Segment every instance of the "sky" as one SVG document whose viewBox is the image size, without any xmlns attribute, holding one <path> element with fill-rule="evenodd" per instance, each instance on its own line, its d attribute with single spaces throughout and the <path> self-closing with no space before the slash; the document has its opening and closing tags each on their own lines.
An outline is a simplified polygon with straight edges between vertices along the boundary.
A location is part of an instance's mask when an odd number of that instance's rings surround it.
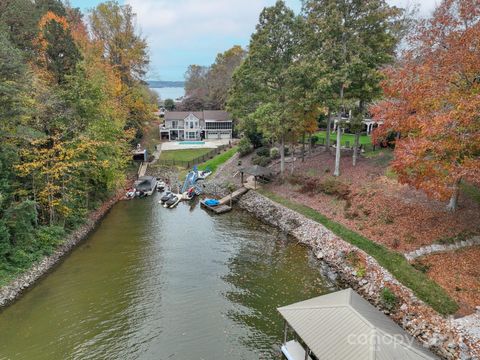
<svg viewBox="0 0 480 360">
<path fill-rule="evenodd" d="M 130 4 L 137 15 L 138 29 L 147 39 L 149 46 L 151 64 L 147 79 L 152 80 L 183 80 L 186 69 L 190 64 L 211 65 L 214 61 L 217 54 L 237 45 L 247 46 L 258 19 L 259 15 L 263 7 L 273 5 L 276 0 L 119 0 L 120 4 Z M 418 4 L 421 15 L 428 16 L 440 0 L 386 0 L 390 4 L 402 7 Z M 72 5 L 80 8 L 85 12 L 97 5 L 102 0 L 70 0 Z M 301 6 L 301 0 L 285 0 L 286 4 L 295 11 L 299 13 Z"/>
</svg>

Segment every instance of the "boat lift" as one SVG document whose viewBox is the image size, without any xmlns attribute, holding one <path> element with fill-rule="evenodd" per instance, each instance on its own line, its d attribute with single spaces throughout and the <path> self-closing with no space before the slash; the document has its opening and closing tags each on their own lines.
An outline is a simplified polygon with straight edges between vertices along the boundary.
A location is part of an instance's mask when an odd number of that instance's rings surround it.
<svg viewBox="0 0 480 360">
<path fill-rule="evenodd" d="M 432 360 L 438 358 L 424 348 L 392 320 L 351 289 L 345 289 L 293 304 L 281 307 L 277 309 L 285 320 L 285 327 L 284 338 L 281 350 L 287 360 L 334 360 L 387 359 Z M 300 340 L 288 340 L 290 327 Z"/>
</svg>

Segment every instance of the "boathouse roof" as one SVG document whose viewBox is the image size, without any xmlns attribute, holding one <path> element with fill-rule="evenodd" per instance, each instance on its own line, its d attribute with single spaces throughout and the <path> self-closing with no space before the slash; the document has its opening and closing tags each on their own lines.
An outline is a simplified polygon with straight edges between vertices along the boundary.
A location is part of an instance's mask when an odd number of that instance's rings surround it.
<svg viewBox="0 0 480 360">
<path fill-rule="evenodd" d="M 392 320 L 351 289 L 346 289 L 279 308 L 278 310 L 288 323 L 314 354 L 320 359 L 332 359 L 352 360 L 365 359 L 388 360 L 400 359 L 404 360 L 433 359 L 438 359 L 418 344 L 415 339 L 408 334 Z"/>
</svg>

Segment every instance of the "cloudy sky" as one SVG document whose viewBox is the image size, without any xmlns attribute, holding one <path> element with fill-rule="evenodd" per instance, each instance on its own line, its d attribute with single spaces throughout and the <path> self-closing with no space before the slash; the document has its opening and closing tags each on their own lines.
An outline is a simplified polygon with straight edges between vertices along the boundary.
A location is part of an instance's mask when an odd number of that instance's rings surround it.
<svg viewBox="0 0 480 360">
<path fill-rule="evenodd" d="M 273 5 L 276 0 L 120 0 L 121 3 L 130 4 L 138 16 L 138 26 L 142 33 L 147 39 L 150 47 L 151 65 L 149 79 L 162 80 L 182 80 L 188 64 L 210 65 L 214 60 L 217 53 L 222 52 L 236 44 L 246 46 L 263 7 Z M 387 0 L 387 2 L 401 7 L 418 3 L 421 15 L 428 15 L 439 0 Z M 86 11 L 102 1 L 98 0 L 71 0 L 72 5 L 79 7 Z M 298 12 L 301 6 L 301 0 L 286 0 L 287 5 Z"/>
</svg>

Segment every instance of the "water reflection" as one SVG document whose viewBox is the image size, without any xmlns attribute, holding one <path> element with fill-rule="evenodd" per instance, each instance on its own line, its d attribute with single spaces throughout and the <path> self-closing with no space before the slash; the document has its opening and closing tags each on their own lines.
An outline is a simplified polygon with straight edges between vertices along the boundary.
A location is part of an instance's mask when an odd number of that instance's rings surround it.
<svg viewBox="0 0 480 360">
<path fill-rule="evenodd" d="M 166 209 L 158 205 L 154 197 L 117 204 L 96 231 L 53 272 L 12 306 L 0 313 L 0 359 L 157 359 L 191 360 L 196 359 L 273 359 L 276 353 L 273 349 L 281 341 L 282 323 L 276 307 L 321 294 L 329 288 L 320 275 L 317 263 L 310 262 L 307 250 L 243 212 L 236 211 L 220 216 L 210 215 L 193 204 L 184 203 L 174 209 Z"/>
<path fill-rule="evenodd" d="M 226 262 L 230 272 L 222 278 L 232 287 L 223 295 L 231 302 L 237 305 L 227 313 L 227 316 L 240 326 L 247 327 L 252 330 L 248 335 L 242 338 L 242 342 L 245 346 L 259 350 L 261 358 L 270 359 L 279 353 L 279 345 L 282 339 L 283 329 L 283 321 L 277 311 L 277 307 L 324 294 L 334 289 L 320 273 L 318 263 L 311 258 L 305 248 L 295 243 L 293 239 L 269 227 L 255 221 L 249 228 L 255 235 L 241 242 L 236 254 Z"/>
</svg>

